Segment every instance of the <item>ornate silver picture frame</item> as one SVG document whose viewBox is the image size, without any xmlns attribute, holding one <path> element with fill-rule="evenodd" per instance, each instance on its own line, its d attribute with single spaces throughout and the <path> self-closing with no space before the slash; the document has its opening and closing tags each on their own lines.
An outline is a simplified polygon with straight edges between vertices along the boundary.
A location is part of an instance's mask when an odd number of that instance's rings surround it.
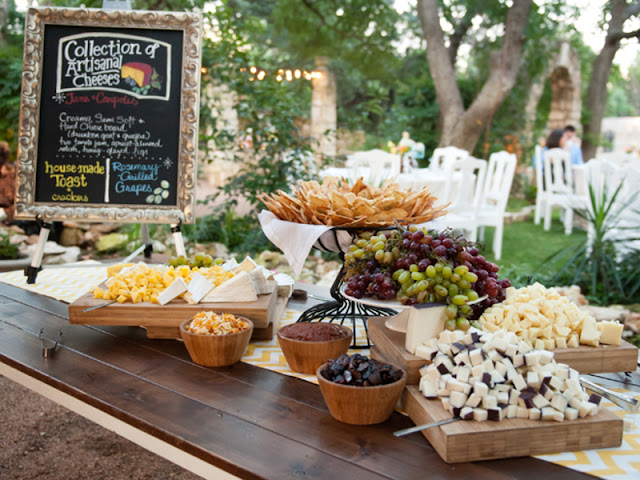
<svg viewBox="0 0 640 480">
<path fill-rule="evenodd" d="M 26 21 L 17 166 L 16 217 L 23 219 L 38 217 L 48 220 L 104 221 L 146 223 L 190 223 L 194 221 L 195 189 L 197 168 L 202 29 L 202 15 L 190 12 L 126 11 L 40 7 L 28 9 Z M 126 102 L 139 105 L 140 115 L 130 104 L 123 115 L 104 113 L 105 104 L 116 109 Z M 174 92 L 172 110 L 163 118 L 160 102 L 166 101 Z M 163 35 L 181 39 L 182 50 L 176 53 L 175 42 L 162 41 Z M 71 115 L 66 109 L 70 108 L 83 108 L 87 115 Z M 74 102 L 85 102 L 89 106 L 75 107 Z M 96 103 L 96 113 L 91 112 L 91 102 Z M 145 105 L 154 105 L 144 116 Z"/>
</svg>

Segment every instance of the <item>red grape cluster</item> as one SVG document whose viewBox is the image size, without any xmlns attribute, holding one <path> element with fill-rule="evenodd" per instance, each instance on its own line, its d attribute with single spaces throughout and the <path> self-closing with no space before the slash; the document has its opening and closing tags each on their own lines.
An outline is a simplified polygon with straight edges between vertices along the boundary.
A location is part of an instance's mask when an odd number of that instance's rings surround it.
<svg viewBox="0 0 640 480">
<path fill-rule="evenodd" d="M 447 329 L 468 329 L 470 320 L 476 320 L 486 308 L 504 300 L 506 288 L 510 287 L 510 280 L 498 280 L 498 265 L 486 260 L 475 245 L 463 237 L 455 237 L 451 231 L 437 232 L 411 225 L 406 230 L 387 230 L 376 233 L 365 232 L 356 237 L 345 257 L 346 294 L 356 298 L 373 297 L 383 300 L 395 299 L 406 305 L 430 302 L 447 303 Z"/>
</svg>

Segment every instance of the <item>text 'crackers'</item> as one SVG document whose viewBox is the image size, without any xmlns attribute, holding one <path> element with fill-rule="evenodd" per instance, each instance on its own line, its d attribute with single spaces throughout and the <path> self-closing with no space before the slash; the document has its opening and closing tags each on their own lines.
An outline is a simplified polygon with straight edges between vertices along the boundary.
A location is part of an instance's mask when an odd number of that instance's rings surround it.
<svg viewBox="0 0 640 480">
<path fill-rule="evenodd" d="M 381 227 L 393 225 L 395 221 L 402 224 L 412 223 L 419 224 L 429 221 L 446 214 L 446 205 L 433 207 L 437 198 L 430 195 L 429 190 L 411 191 L 402 190 L 392 179 L 385 181 L 381 188 L 365 184 L 361 177 L 351 187 L 344 178 L 326 176 L 321 184 L 316 181 L 300 181 L 299 186 L 294 194 L 288 194 L 280 190 L 271 194 L 263 194 L 258 197 L 278 219 L 297 223 L 349 227 Z"/>
</svg>

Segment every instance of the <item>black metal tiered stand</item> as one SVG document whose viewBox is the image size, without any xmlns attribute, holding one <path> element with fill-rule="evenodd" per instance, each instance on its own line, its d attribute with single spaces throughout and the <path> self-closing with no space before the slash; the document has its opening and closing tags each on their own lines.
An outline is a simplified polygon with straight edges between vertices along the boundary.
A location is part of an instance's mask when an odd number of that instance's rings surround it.
<svg viewBox="0 0 640 480">
<path fill-rule="evenodd" d="M 353 332 L 353 342 L 351 348 L 362 349 L 371 347 L 367 325 L 368 317 L 390 316 L 397 315 L 397 311 L 390 308 L 370 306 L 344 297 L 341 291 L 345 271 L 344 264 L 344 257 L 349 246 L 341 247 L 337 232 L 346 230 L 352 237 L 360 231 L 371 230 L 364 228 L 348 228 L 334 227 L 327 233 L 332 232 L 333 241 L 323 241 L 321 236 L 314 246 L 317 250 L 338 253 L 342 264 L 341 268 L 329 291 L 334 300 L 323 303 L 310 308 L 301 315 L 297 322 L 323 321 L 344 323 L 351 322 Z M 366 337 L 366 344 L 359 344 L 357 340 L 356 327 L 358 319 L 362 324 Z"/>
</svg>

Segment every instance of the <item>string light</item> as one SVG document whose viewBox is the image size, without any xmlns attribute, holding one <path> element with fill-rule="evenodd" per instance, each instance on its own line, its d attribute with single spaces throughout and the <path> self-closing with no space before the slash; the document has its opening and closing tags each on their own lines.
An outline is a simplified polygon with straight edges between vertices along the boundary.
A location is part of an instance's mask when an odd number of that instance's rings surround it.
<svg viewBox="0 0 640 480">
<path fill-rule="evenodd" d="M 207 69 L 206 67 L 202 67 L 201 69 L 201 73 L 204 75 L 206 75 L 208 70 Z"/>
<path fill-rule="evenodd" d="M 288 81 L 292 81 L 295 79 L 303 79 L 309 81 L 321 78 L 323 74 L 319 71 L 311 71 L 311 72 L 301 69 L 287 69 L 279 68 L 273 73 L 255 66 L 249 67 L 240 67 L 241 72 L 248 72 L 252 74 L 249 80 L 254 81 L 256 80 L 261 81 L 265 79 L 270 75 L 275 76 L 276 81 L 281 82 L 285 79 Z M 206 74 L 206 68 L 202 66 L 202 72 Z"/>
</svg>

